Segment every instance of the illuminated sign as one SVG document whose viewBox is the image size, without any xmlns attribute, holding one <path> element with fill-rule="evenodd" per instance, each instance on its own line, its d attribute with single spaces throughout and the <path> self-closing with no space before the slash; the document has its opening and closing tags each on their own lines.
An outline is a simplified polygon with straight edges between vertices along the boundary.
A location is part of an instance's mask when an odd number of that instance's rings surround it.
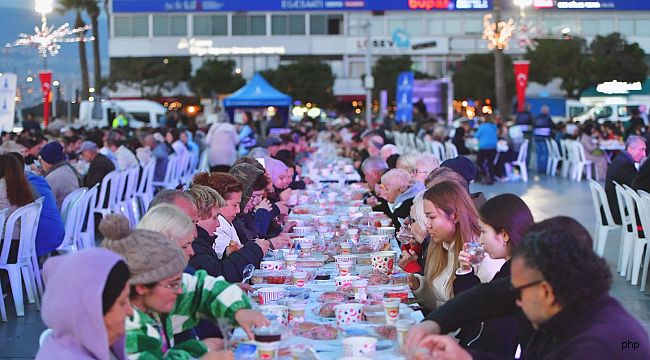
<svg viewBox="0 0 650 360">
<path fill-rule="evenodd" d="M 187 49 L 190 55 L 201 56 L 212 55 L 210 56 L 229 55 L 272 55 L 285 54 L 286 50 L 284 46 L 272 47 L 214 47 L 214 44 L 212 40 L 200 40 L 191 38 L 193 39 L 182 39 L 178 42 L 177 47 L 180 50 Z"/>
<path fill-rule="evenodd" d="M 625 82 L 621 82 L 614 80 L 615 81 L 600 83 L 602 84 L 597 85 L 596 90 L 601 93 L 608 94 L 627 94 L 631 91 L 642 91 L 642 86 L 640 82 L 629 83 Z"/>
<path fill-rule="evenodd" d="M 552 0 L 534 0 L 533 2 L 533 6 L 538 9 L 551 8 L 555 7 L 554 6 L 554 1 Z"/>
<path fill-rule="evenodd" d="M 112 0 L 112 8 L 114 13 L 153 12 L 226 12 L 265 11 L 392 11 L 390 10 L 401 11 L 415 10 L 419 11 L 452 10 L 491 10 L 493 0 L 143 0 L 139 1 L 131 0 Z"/>
</svg>

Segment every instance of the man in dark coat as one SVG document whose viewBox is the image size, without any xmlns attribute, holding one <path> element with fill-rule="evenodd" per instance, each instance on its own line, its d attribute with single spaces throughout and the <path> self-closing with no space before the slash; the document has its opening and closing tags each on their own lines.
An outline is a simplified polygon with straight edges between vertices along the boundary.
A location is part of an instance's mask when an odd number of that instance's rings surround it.
<svg viewBox="0 0 650 360">
<path fill-rule="evenodd" d="M 608 201 L 615 223 L 621 224 L 621 219 L 614 182 L 624 185 L 631 186 L 637 174 L 637 169 L 635 164 L 641 161 L 646 155 L 646 146 L 645 139 L 639 136 L 634 135 L 629 137 L 626 143 L 626 149 L 616 156 L 607 169 L 605 184 L 605 189 Z"/>
<path fill-rule="evenodd" d="M 647 333 L 638 321 L 625 310 L 618 301 L 608 294 L 612 281 L 611 273 L 605 260 L 594 253 L 589 232 L 572 218 L 557 217 L 532 225 L 523 242 L 515 251 L 512 258 L 511 276 L 463 292 L 429 315 L 426 321 L 410 329 L 403 348 L 435 352 L 443 359 L 498 359 L 495 355 L 463 350 L 451 337 L 438 335 L 447 333 L 467 323 L 470 319 L 474 321 L 519 313 L 524 315 L 534 330 L 532 336 L 519 330 L 518 340 L 522 347 L 522 359 L 544 359 L 548 360 L 573 359 L 650 359 L 650 344 Z"/>
<path fill-rule="evenodd" d="M 84 141 L 81 146 L 79 152 L 84 160 L 90 164 L 87 172 L 84 178 L 84 186 L 90 188 L 96 184 L 101 183 L 103 178 L 109 173 L 115 170 L 115 166 L 112 161 L 105 156 L 99 153 L 97 145 L 91 141 Z"/>
</svg>

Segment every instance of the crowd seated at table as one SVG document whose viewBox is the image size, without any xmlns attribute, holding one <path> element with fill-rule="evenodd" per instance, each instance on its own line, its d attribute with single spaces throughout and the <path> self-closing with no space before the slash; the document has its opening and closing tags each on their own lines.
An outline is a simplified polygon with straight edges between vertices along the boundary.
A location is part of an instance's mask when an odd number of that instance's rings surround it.
<svg viewBox="0 0 650 360">
<path fill-rule="evenodd" d="M 238 151 L 237 129 L 226 121 L 175 128 L 63 129 L 59 132 L 3 134 L 0 158 L 0 210 L 7 209 L 5 216 L 44 197 L 33 251 L 45 281 L 41 318 L 52 333 L 44 339 L 36 359 L 124 359 L 234 359 L 229 327 L 241 327 L 241 341 L 255 340 L 255 331 L 284 321 L 269 312 L 268 301 L 255 279 L 274 273 L 285 288 L 309 287 L 320 320 L 344 303 L 389 307 L 383 285 L 403 289 L 418 310 L 407 309 L 425 320 L 399 335 L 400 342 L 380 351 L 390 358 L 429 359 L 514 358 L 518 347 L 524 359 L 600 358 L 623 359 L 650 359 L 648 335 L 639 323 L 608 293 L 613 279 L 605 260 L 594 253 L 590 233 L 572 218 L 534 219 L 525 201 L 513 194 L 503 194 L 490 198 L 470 191 L 470 183 L 478 179 L 485 183 L 504 180 L 496 157 L 499 137 L 515 152 L 522 139 L 511 137 L 498 117 L 476 125 L 478 163 L 463 154 L 442 159 L 428 152 L 403 151 L 386 128 L 368 130 L 351 122 L 323 126 L 304 120 L 280 135 L 257 134 L 260 147 Z M 156 192 L 135 218 L 129 202 L 97 217 L 98 240 L 89 248 L 62 251 L 66 197 L 78 189 L 102 184 L 109 173 L 139 169 L 138 179 L 144 179 L 148 163 L 152 165 Z M 616 181 L 644 188 L 648 166 L 634 167 L 645 155 L 645 138 L 630 132 L 625 149 L 609 165 L 593 139 L 608 139 L 620 129 L 612 125 L 584 124 L 578 133 L 568 133 L 567 128 L 538 121 L 541 130 L 531 134 L 539 146 L 554 137 L 579 139 L 608 184 Z M 304 320 L 286 319 L 293 338 L 314 340 L 302 335 L 331 336 L 341 352 L 342 329 L 324 324 L 320 335 L 313 334 L 318 325 L 296 325 L 315 316 L 302 308 Z M 164 186 L 172 159 L 187 159 L 196 156 L 189 175 L 180 178 L 171 189 Z M 2 239 L 1 254 L 10 250 L 9 262 L 16 261 L 21 228 L 17 223 L 13 239 Z M 318 283 L 318 276 L 331 275 L 335 259 L 338 273 L 357 278 L 348 283 Z M 429 137 L 444 141 L 449 132 L 436 127 L 418 129 L 418 143 Z M 448 139 L 462 145 L 475 129 L 466 122 Z M 639 343 L 637 350 L 621 353 L 620 339 L 631 339 Z M 346 267 L 345 255 L 358 259 L 366 256 L 370 264 Z M 93 232 L 93 211 L 85 216 L 86 232 Z M 376 334 L 400 332 L 398 325 L 389 324 Z M 333 286 L 337 291 L 318 292 L 316 284 Z M 118 202 L 130 192 L 126 184 L 115 197 Z M 345 181 L 353 175 L 362 181 Z M 283 268 L 273 270 L 278 260 Z M 0 272 L 3 290 L 6 281 Z"/>
</svg>

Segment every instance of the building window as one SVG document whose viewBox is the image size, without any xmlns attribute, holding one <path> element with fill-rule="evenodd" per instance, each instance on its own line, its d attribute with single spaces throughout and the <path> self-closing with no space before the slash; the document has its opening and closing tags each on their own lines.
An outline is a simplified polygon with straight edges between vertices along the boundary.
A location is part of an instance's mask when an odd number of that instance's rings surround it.
<svg viewBox="0 0 650 360">
<path fill-rule="evenodd" d="M 310 34 L 315 35 L 339 35 L 343 33 L 343 15 L 310 15 Z"/>
<path fill-rule="evenodd" d="M 633 36 L 634 34 L 634 21 L 632 20 L 620 20 L 619 18 L 618 23 L 618 32 L 625 36 Z"/>
<path fill-rule="evenodd" d="M 186 15 L 153 15 L 153 36 L 187 36 L 187 19 Z"/>
<path fill-rule="evenodd" d="M 115 37 L 144 37 L 148 36 L 148 15 L 137 15 L 135 16 L 114 16 L 114 31 Z"/>
<path fill-rule="evenodd" d="M 429 34 L 434 35 L 461 35 L 461 21 L 456 19 L 449 19 L 445 20 L 437 19 L 433 19 L 429 21 L 428 28 Z"/>
<path fill-rule="evenodd" d="M 227 34 L 228 20 L 226 15 L 195 15 L 193 19 L 193 35 L 198 36 L 207 36 L 211 35 L 226 36 Z"/>
<path fill-rule="evenodd" d="M 643 20 L 639 19 L 640 20 L 635 20 L 635 32 L 637 36 L 650 36 L 650 20 L 644 19 Z"/>
<path fill-rule="evenodd" d="M 232 35 L 266 35 L 266 15 L 232 15 Z"/>
<path fill-rule="evenodd" d="M 423 31 L 422 20 L 420 17 L 416 18 L 388 19 L 388 27 L 389 35 L 391 35 L 397 30 L 402 30 L 412 36 L 422 35 Z"/>
<path fill-rule="evenodd" d="M 272 15 L 271 21 L 271 25 L 272 35 L 305 35 L 305 17 L 302 15 Z"/>
</svg>

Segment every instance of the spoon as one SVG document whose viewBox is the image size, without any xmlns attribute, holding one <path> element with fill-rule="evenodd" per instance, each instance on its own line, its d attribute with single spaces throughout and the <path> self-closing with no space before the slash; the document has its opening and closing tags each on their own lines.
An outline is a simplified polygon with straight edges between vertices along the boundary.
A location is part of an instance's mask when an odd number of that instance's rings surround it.
<svg viewBox="0 0 650 360">
<path fill-rule="evenodd" d="M 252 276 L 255 268 L 253 264 L 248 264 L 243 270 L 243 278 L 242 283 L 246 283 Z"/>
</svg>

